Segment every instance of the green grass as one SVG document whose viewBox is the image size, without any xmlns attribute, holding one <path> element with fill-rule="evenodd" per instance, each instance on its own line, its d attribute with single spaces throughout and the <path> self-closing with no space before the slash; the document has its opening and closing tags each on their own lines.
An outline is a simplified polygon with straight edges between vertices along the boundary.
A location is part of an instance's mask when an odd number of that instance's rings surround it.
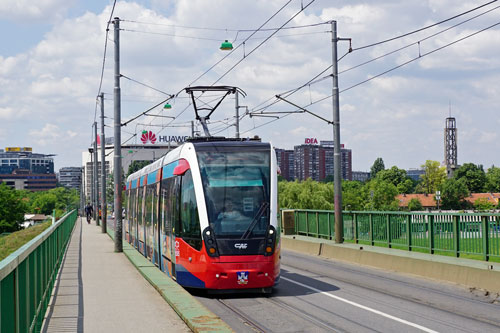
<svg viewBox="0 0 500 333">
<path fill-rule="evenodd" d="M 2 260 L 15 251 L 34 238 L 40 234 L 52 224 L 48 221 L 10 234 L 0 238 L 0 260 Z"/>
</svg>

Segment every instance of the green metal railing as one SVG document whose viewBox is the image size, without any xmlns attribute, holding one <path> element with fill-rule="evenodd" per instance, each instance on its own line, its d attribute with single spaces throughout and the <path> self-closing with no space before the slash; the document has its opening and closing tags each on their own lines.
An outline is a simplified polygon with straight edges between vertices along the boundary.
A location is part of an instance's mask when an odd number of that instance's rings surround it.
<svg viewBox="0 0 500 333">
<path fill-rule="evenodd" d="M 478 256 L 487 261 L 493 258 L 500 259 L 500 213 L 444 213 L 387 212 L 343 211 L 344 240 L 360 243 L 405 249 L 409 251 L 415 250 L 427 252 L 432 254 L 436 252 L 453 255 L 457 257 L 465 254 Z M 333 211 L 306 210 L 294 210 L 295 226 L 296 234 L 328 239 L 335 239 L 335 219 Z"/>
<path fill-rule="evenodd" d="M 32 240 L 0 262 L 0 332 L 39 332 L 41 327 L 58 271 L 67 245 L 77 217 L 77 211 L 73 210 Z"/>
</svg>

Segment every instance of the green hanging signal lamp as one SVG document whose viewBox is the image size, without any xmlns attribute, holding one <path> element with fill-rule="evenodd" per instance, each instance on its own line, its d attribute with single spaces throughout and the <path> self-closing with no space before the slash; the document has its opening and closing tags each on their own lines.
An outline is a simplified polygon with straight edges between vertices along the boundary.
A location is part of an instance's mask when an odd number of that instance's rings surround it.
<svg viewBox="0 0 500 333">
<path fill-rule="evenodd" d="M 232 50 L 233 48 L 233 47 L 232 43 L 227 40 L 225 40 L 221 45 L 220 49 L 223 50 Z"/>
<path fill-rule="evenodd" d="M 163 109 L 171 109 L 172 107 L 170 103 L 169 105 L 168 101 L 163 107 Z"/>
</svg>

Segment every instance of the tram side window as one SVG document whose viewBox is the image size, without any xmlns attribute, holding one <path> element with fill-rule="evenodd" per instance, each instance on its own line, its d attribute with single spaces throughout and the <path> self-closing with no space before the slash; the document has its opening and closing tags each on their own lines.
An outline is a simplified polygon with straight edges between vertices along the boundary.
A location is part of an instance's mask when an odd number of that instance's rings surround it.
<svg viewBox="0 0 500 333">
<path fill-rule="evenodd" d="M 162 234 L 167 235 L 168 226 L 167 225 L 169 211 L 168 202 L 168 179 L 164 179 L 162 182 L 161 186 L 160 199 L 160 211 L 161 209 L 160 217 Z"/>
<path fill-rule="evenodd" d="M 164 235 L 171 235 L 173 226 L 175 226 L 178 219 L 176 215 L 178 211 L 177 206 L 177 198 L 176 183 L 175 178 L 171 177 L 173 178 L 163 179 L 161 186 L 162 222 L 162 230 Z"/>
<path fill-rule="evenodd" d="M 194 188 L 194 184 L 192 178 L 191 172 L 189 169 L 182 178 L 180 212 L 181 222 L 179 234 L 187 243 L 197 250 L 201 250 L 202 245 L 201 238 L 201 232 L 196 200 Z"/>
<path fill-rule="evenodd" d="M 138 224 L 141 225 L 143 224 L 143 218 L 142 213 L 143 209 L 143 189 L 142 187 L 138 189 L 137 202 L 138 200 L 137 207 L 137 216 Z"/>
<path fill-rule="evenodd" d="M 153 225 L 157 224 L 158 222 L 158 183 L 154 183 L 156 184 L 153 187 L 153 194 L 152 192 L 153 200 L 153 206 L 152 208 L 153 212 L 152 221 Z"/>
<path fill-rule="evenodd" d="M 147 227 L 151 226 L 152 221 L 153 207 L 153 196 L 155 191 L 155 187 L 156 185 L 152 184 L 154 185 L 148 185 L 146 188 L 145 209 L 145 222 Z"/>
<path fill-rule="evenodd" d="M 133 219 L 134 215 L 135 194 L 135 189 L 130 189 L 129 192 L 128 202 L 127 209 L 127 219 L 131 221 Z"/>
</svg>

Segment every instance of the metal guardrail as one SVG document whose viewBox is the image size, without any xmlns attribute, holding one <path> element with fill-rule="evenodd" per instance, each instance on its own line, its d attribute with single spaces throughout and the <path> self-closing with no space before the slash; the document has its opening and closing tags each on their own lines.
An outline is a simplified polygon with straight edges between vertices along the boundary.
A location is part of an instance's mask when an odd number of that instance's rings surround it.
<svg viewBox="0 0 500 333">
<path fill-rule="evenodd" d="M 32 240 L 0 262 L 0 332 L 39 332 L 44 318 L 56 277 L 72 231 L 77 218 L 77 211 L 73 210 Z"/>
<path fill-rule="evenodd" d="M 345 240 L 372 245 L 386 246 L 410 251 L 418 249 L 432 254 L 436 252 L 453 255 L 459 257 L 464 254 L 480 256 L 483 260 L 487 261 L 491 258 L 500 258 L 500 213 L 441 213 L 391 212 L 343 211 L 344 236 Z M 308 210 L 292 210 L 294 213 L 296 234 L 329 239 L 335 239 L 334 222 L 334 211 Z"/>
</svg>

